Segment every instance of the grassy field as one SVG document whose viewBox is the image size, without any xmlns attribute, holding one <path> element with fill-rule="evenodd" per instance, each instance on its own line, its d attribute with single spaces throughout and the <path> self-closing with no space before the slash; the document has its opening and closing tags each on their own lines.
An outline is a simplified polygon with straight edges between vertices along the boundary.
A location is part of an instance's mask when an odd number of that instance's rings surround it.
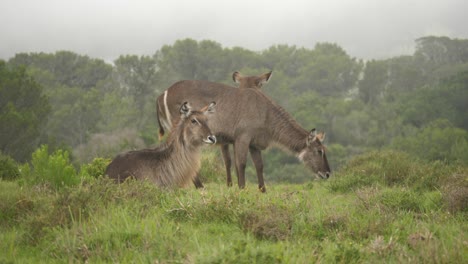
<svg viewBox="0 0 468 264">
<path fill-rule="evenodd" d="M 402 153 L 388 152 L 374 152 L 356 158 L 326 181 L 313 181 L 300 185 L 270 183 L 266 194 L 259 193 L 254 182 L 249 182 L 244 190 L 224 186 L 224 174 L 218 175 L 219 181 L 208 181 L 205 189 L 162 190 L 144 182 L 131 181 L 118 185 L 103 177 L 83 180 L 78 184 L 56 190 L 47 184 L 23 184 L 20 180 L 0 182 L 0 263 L 64 263 L 68 262 L 147 263 L 468 263 L 468 168 L 439 162 L 431 164 L 413 161 Z"/>
</svg>

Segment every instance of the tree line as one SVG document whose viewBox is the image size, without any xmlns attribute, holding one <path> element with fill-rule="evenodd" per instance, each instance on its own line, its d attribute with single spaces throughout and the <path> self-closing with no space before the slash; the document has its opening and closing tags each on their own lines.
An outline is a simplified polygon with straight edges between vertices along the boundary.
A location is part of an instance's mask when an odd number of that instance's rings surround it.
<svg viewBox="0 0 468 264">
<path fill-rule="evenodd" d="M 274 45 L 258 53 L 241 47 L 227 48 L 212 40 L 196 41 L 192 39 L 184 39 L 163 47 L 150 56 L 122 55 L 111 63 L 65 50 L 52 53 L 18 53 L 7 61 L 0 61 L 0 151 L 19 162 L 26 162 L 31 159 L 31 153 L 42 144 L 47 144 L 50 150 L 67 149 L 75 163 L 89 162 L 96 157 L 110 157 L 125 149 L 144 147 L 158 143 L 155 113 L 155 98 L 174 82 L 186 79 L 202 79 L 234 85 L 230 76 L 235 70 L 249 76 L 273 70 L 273 77 L 262 89 L 289 112 L 304 127 L 315 127 L 326 132 L 330 164 L 336 169 L 352 156 L 375 149 L 392 148 L 407 152 L 416 158 L 468 164 L 468 40 L 428 36 L 415 40 L 415 54 L 367 61 L 352 57 L 339 45 L 331 43 L 319 43 L 312 49 L 286 45 Z M 295 158 L 272 149 L 266 154 L 267 166 L 264 171 L 271 180 L 302 181 L 304 173 Z"/>
</svg>

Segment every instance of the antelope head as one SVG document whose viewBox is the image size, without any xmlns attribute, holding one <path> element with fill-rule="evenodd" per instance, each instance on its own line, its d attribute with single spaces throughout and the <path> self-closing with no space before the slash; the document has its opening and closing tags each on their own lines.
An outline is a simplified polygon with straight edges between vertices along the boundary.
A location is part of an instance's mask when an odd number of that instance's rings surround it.
<svg viewBox="0 0 468 264">
<path fill-rule="evenodd" d="M 321 178 L 325 179 L 329 178 L 331 172 L 326 155 L 326 148 L 322 143 L 325 138 L 325 133 L 321 132 L 317 133 L 314 127 L 310 132 L 306 139 L 306 147 L 299 153 L 298 157 L 304 164 Z"/>
<path fill-rule="evenodd" d="M 208 115 L 215 112 L 216 103 L 213 102 L 198 111 L 192 110 L 188 102 L 184 102 L 180 108 L 181 120 L 183 124 L 183 141 L 189 145 L 194 146 L 198 146 L 204 143 L 209 144 L 216 144 L 216 137 L 212 133 L 210 129 L 207 124 L 208 122 Z"/>
</svg>

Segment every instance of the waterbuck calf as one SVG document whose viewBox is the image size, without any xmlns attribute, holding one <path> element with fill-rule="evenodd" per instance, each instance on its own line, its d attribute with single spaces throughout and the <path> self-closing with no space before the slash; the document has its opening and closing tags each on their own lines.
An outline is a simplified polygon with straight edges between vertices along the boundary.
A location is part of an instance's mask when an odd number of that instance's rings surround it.
<svg viewBox="0 0 468 264">
<path fill-rule="evenodd" d="M 123 181 L 129 177 L 133 177 L 137 179 L 145 179 L 150 181 L 161 187 L 185 187 L 193 181 L 200 167 L 200 150 L 203 143 L 210 144 L 216 144 L 216 137 L 213 135 L 208 126 L 208 118 L 207 114 L 214 112 L 215 103 L 213 102 L 199 111 L 193 111 L 187 102 L 183 102 L 179 107 L 180 116 L 178 121 L 172 129 L 173 131 L 165 143 L 153 149 L 147 149 L 127 152 L 119 155 L 107 166 L 105 174 L 119 182 Z"/>
<path fill-rule="evenodd" d="M 260 190 L 265 191 L 263 175 L 263 163 L 260 151 L 272 145 L 278 145 L 295 154 L 305 165 L 322 178 L 329 178 L 330 169 L 322 142 L 323 138 L 322 134 L 317 135 L 314 129 L 309 132 L 301 127 L 285 110 L 274 102 L 267 96 L 257 89 L 240 89 L 212 82 L 192 80 L 186 80 L 175 83 L 164 92 L 157 100 L 158 105 L 157 109 L 158 121 L 160 125 L 160 130 L 169 129 L 171 123 L 177 122 L 177 110 L 184 101 L 188 100 L 196 106 L 207 104 L 207 100 L 219 102 L 219 113 L 209 120 L 209 126 L 221 145 L 234 144 L 235 165 L 238 178 L 238 184 L 240 188 L 245 188 L 245 170 L 247 153 L 250 152 L 256 166 L 257 176 Z"/>
</svg>

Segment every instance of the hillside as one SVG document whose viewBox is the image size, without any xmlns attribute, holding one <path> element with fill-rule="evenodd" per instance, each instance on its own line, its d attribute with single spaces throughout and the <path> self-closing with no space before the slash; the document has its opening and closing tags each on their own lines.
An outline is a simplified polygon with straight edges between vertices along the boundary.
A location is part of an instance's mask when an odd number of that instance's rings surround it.
<svg viewBox="0 0 468 264">
<path fill-rule="evenodd" d="M 310 181 L 303 184 L 268 183 L 268 191 L 265 195 L 257 190 L 255 182 L 249 182 L 244 190 L 226 186 L 215 160 L 204 160 L 206 188 L 202 190 L 195 189 L 161 190 L 145 182 L 130 181 L 119 185 L 104 177 L 91 178 L 89 169 L 79 172 L 80 182 L 69 186 L 55 185 L 49 179 L 33 184 L 24 173 L 14 180 L 0 182 L 0 251 L 4 252 L 0 257 L 2 263 L 124 262 L 165 263 L 440 263 L 461 263 L 468 258 L 467 236 L 468 228 L 468 167 L 410 160 L 408 155 L 400 152 L 384 151 L 357 156 L 327 181 Z"/>
</svg>

